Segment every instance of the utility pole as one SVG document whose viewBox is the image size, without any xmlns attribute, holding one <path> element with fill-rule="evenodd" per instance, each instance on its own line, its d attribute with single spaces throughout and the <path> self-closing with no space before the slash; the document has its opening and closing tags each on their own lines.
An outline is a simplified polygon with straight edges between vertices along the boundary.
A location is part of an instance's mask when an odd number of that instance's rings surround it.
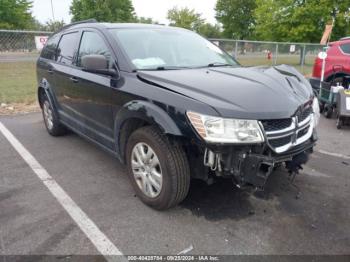
<svg viewBox="0 0 350 262">
<path fill-rule="evenodd" d="M 322 88 L 322 82 L 324 81 L 324 77 L 326 64 L 326 60 L 327 54 L 322 58 L 322 64 L 321 75 L 320 88 Z M 332 18 L 332 23 L 331 28 L 332 28 L 327 39 L 326 46 L 327 47 L 325 52 L 327 52 L 329 45 L 329 43 L 333 29 L 333 28 L 335 24 L 335 17 L 336 19 L 335 13 Z"/>
<path fill-rule="evenodd" d="M 52 13 L 53 21 L 55 21 L 54 10 L 53 6 L 53 2 L 52 1 L 54 0 L 51 0 L 51 7 Z"/>
</svg>

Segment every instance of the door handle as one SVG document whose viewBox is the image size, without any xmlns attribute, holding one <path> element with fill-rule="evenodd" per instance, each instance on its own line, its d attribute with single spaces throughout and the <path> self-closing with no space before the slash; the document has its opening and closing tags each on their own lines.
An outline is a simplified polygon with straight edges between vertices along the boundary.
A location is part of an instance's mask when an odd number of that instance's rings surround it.
<svg viewBox="0 0 350 262">
<path fill-rule="evenodd" d="M 51 68 L 46 71 L 50 74 L 53 74 L 54 72 L 52 68 Z"/>
<path fill-rule="evenodd" d="M 79 82 L 78 78 L 77 78 L 73 76 L 74 77 L 70 77 L 70 80 L 75 83 L 78 83 Z"/>
</svg>

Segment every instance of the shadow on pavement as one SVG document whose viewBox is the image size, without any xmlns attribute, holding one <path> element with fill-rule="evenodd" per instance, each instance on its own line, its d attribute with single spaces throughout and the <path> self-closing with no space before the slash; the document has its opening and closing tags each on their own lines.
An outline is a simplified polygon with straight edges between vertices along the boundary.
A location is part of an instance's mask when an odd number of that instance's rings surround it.
<svg viewBox="0 0 350 262">
<path fill-rule="evenodd" d="M 239 220 L 254 214 L 253 208 L 248 200 L 250 194 L 235 187 L 230 179 L 218 179 L 214 184 L 209 186 L 205 182 L 198 180 L 192 180 L 189 193 L 186 199 L 182 202 L 181 206 L 190 210 L 195 216 L 203 216 L 208 220 L 216 221 L 228 218 Z"/>
<path fill-rule="evenodd" d="M 254 193 L 239 189 L 234 185 L 230 179 L 217 179 L 213 185 L 208 185 L 204 182 L 200 180 L 192 180 L 190 190 L 188 196 L 181 204 L 181 206 L 190 210 L 195 216 L 202 216 L 211 221 L 216 221 L 226 219 L 231 219 L 238 220 L 246 218 L 255 214 L 255 209 L 250 200 L 252 195 L 256 198 L 265 201 L 269 201 L 276 197 L 281 197 L 283 193 L 288 192 L 288 197 L 293 199 L 297 194 L 298 190 L 290 185 L 288 178 L 288 173 L 283 169 L 272 173 L 267 183 L 264 191 L 255 191 Z"/>
</svg>

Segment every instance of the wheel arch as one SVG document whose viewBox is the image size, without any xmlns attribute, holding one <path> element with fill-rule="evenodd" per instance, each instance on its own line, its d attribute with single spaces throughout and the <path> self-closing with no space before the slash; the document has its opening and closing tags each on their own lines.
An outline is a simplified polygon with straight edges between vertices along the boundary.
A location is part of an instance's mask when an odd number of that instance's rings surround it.
<svg viewBox="0 0 350 262">
<path fill-rule="evenodd" d="M 341 72 L 335 72 L 334 74 L 334 72 L 331 74 L 326 78 L 326 82 L 328 82 L 332 81 L 332 80 L 337 78 L 342 77 L 349 75 L 350 75 L 350 74 L 343 71 L 339 71 Z"/>
<path fill-rule="evenodd" d="M 43 102 L 43 96 L 45 95 L 49 101 L 53 109 L 53 113 L 58 117 L 58 113 L 56 105 L 54 96 L 47 81 L 44 78 L 40 83 L 37 90 L 37 94 L 38 102 L 41 108 L 42 108 Z"/>
<path fill-rule="evenodd" d="M 146 101 L 138 100 L 134 100 L 124 105 L 118 112 L 116 116 L 115 121 L 114 127 L 115 133 L 116 149 L 117 153 L 120 157 L 120 160 L 125 164 L 125 150 L 128 139 L 132 132 L 143 126 L 152 125 L 158 127 L 162 133 L 169 135 L 177 136 L 181 136 L 183 135 L 173 119 L 160 107 L 152 103 Z"/>
</svg>

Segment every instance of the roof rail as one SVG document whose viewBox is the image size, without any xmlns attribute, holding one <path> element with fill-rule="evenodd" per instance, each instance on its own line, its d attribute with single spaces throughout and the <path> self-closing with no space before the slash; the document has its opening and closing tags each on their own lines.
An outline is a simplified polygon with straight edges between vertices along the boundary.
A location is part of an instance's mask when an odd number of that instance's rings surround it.
<svg viewBox="0 0 350 262">
<path fill-rule="evenodd" d="M 350 36 L 346 36 L 348 37 L 344 37 L 340 39 L 340 41 L 343 40 L 349 40 L 350 38 Z"/>
<path fill-rule="evenodd" d="M 63 30 L 75 25 L 79 24 L 88 23 L 97 23 L 97 20 L 95 19 L 88 19 L 86 20 L 78 21 L 64 26 L 60 29 Z"/>
</svg>

